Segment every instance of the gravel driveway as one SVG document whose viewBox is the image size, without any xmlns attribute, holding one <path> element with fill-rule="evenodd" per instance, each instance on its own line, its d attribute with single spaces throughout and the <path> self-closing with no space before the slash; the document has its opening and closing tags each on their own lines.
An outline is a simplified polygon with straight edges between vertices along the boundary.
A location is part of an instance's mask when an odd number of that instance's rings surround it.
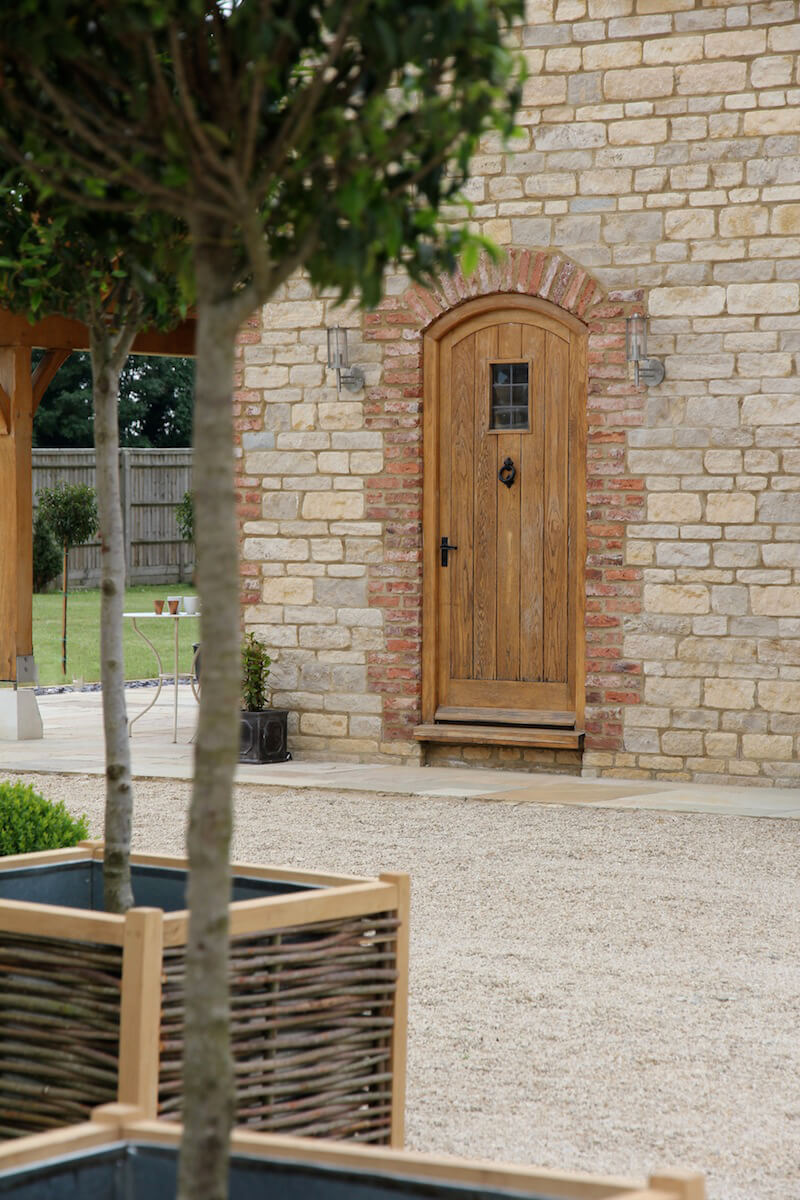
<svg viewBox="0 0 800 1200">
<path fill-rule="evenodd" d="M 358 873 L 405 869 L 412 875 L 412 944 L 407 1141 L 412 1148 L 519 1161 L 554 1168 L 640 1175 L 659 1165 L 693 1166 L 708 1173 L 710 1200 L 798 1200 L 800 1193 L 800 972 L 798 961 L 800 823 L 794 821 L 608 810 L 322 791 L 249 787 L 237 792 L 235 858 Z M 135 848 L 155 852 L 182 853 L 188 786 L 176 781 L 138 783 Z M 102 832 L 103 783 L 99 778 L 29 776 L 41 791 L 89 814 L 93 834 Z"/>
</svg>

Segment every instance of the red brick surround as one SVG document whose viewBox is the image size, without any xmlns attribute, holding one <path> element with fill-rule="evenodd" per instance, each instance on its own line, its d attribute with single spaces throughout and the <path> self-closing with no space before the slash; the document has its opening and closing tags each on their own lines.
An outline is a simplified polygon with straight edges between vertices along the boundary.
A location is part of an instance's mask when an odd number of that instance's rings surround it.
<svg viewBox="0 0 800 1200">
<path fill-rule="evenodd" d="M 625 357 L 625 316 L 642 308 L 641 291 L 604 292 L 586 270 L 554 251 L 510 250 L 501 265 L 485 261 L 469 280 L 460 275 L 441 278 L 436 292 L 412 287 L 398 298 L 387 298 L 376 312 L 365 316 L 365 338 L 383 343 L 384 358 L 382 383 L 366 393 L 366 427 L 384 432 L 385 471 L 367 480 L 367 519 L 384 524 L 384 561 L 369 568 L 370 603 L 385 610 L 386 650 L 368 654 L 368 689 L 383 697 L 385 750 L 393 743 L 409 743 L 420 720 L 422 564 L 422 333 L 443 313 L 478 295 L 523 293 L 552 302 L 582 320 L 588 328 L 588 398 L 586 615 L 587 669 L 586 750 L 621 750 L 623 705 L 641 703 L 642 664 L 622 659 L 623 621 L 643 607 L 641 569 L 624 565 L 625 523 L 643 520 L 643 480 L 626 473 L 626 429 L 643 424 L 643 391 L 628 381 Z"/>
</svg>

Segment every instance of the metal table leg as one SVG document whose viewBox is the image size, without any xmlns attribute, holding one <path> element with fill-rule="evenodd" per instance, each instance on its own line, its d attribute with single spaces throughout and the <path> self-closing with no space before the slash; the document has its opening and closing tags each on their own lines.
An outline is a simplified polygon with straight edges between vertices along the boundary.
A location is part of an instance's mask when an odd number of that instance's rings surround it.
<svg viewBox="0 0 800 1200">
<path fill-rule="evenodd" d="M 197 675 L 197 662 L 201 647 L 199 644 L 197 648 L 193 653 L 192 661 L 190 671 L 190 684 L 194 698 L 199 704 L 200 694 L 200 681 Z"/>
<path fill-rule="evenodd" d="M 174 700 L 173 723 L 173 743 L 177 743 L 178 705 L 178 678 L 179 656 L 179 619 L 176 614 L 174 618 Z"/>
<path fill-rule="evenodd" d="M 135 618 L 132 618 L 132 625 L 134 630 L 137 634 L 152 650 L 156 658 L 158 669 L 157 686 L 153 700 L 135 716 L 128 721 L 128 732 L 130 738 L 133 724 L 137 721 L 155 705 L 160 695 L 164 677 L 162 660 L 156 647 L 153 643 L 143 632 L 138 626 Z"/>
</svg>

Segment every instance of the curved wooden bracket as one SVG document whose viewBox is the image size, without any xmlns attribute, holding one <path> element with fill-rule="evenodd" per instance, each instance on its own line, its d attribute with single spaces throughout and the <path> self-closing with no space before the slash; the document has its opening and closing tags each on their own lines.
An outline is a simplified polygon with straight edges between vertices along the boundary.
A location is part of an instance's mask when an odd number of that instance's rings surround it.
<svg viewBox="0 0 800 1200">
<path fill-rule="evenodd" d="M 42 398 L 57 372 L 72 352 L 70 349 L 55 348 L 46 350 L 43 356 L 32 375 L 32 411 L 35 415 Z"/>
</svg>

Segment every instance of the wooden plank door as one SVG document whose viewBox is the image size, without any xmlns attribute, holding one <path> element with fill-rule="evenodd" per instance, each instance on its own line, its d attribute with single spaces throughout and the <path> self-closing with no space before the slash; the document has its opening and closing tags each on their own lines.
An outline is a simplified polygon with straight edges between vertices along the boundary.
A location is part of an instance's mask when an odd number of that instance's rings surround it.
<svg viewBox="0 0 800 1200">
<path fill-rule="evenodd" d="M 577 522 L 573 507 L 577 405 L 572 394 L 580 367 L 580 348 L 571 329 L 523 308 L 501 307 L 452 327 L 439 341 L 436 387 L 438 398 L 438 502 L 435 507 L 436 528 L 425 532 L 455 548 L 439 551 L 436 567 L 436 720 L 569 725 L 575 721 L 577 668 L 576 640 Z"/>
</svg>

